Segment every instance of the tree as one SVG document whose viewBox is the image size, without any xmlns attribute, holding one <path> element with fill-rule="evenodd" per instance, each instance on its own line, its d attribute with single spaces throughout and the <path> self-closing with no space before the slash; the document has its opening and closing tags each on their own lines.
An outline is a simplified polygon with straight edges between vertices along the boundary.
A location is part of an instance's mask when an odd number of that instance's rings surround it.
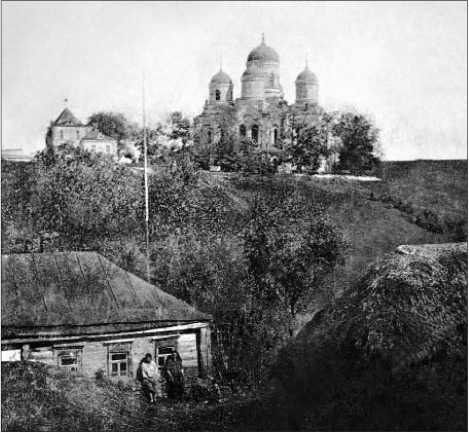
<svg viewBox="0 0 469 433">
<path fill-rule="evenodd" d="M 31 214 L 30 212 L 31 223 L 36 233 L 43 231 L 55 231 L 60 234 L 65 244 L 72 248 L 81 248 L 99 245 L 101 240 L 120 238 L 134 232 L 135 228 L 142 227 L 141 218 L 143 211 L 143 194 L 139 179 L 125 167 L 115 165 L 110 158 L 99 158 L 84 149 L 72 147 L 58 153 L 52 163 L 44 163 L 39 156 L 35 162 L 34 179 L 35 188 L 34 193 L 30 198 Z"/>
<path fill-rule="evenodd" d="M 128 137 L 131 132 L 131 125 L 128 121 L 123 114 L 119 113 L 109 112 L 98 112 L 90 116 L 88 120 L 88 124 L 93 125 L 102 133 L 106 135 L 116 139 L 120 143 L 124 139 L 128 138 Z"/>
<path fill-rule="evenodd" d="M 192 128 L 191 121 L 186 117 L 179 111 L 174 112 L 170 113 L 168 121 L 169 125 L 171 125 L 171 131 L 169 137 L 174 140 L 177 139 L 181 139 L 183 146 L 188 144 L 192 137 Z"/>
<path fill-rule="evenodd" d="M 314 172 L 319 168 L 320 155 L 325 155 L 327 147 L 327 136 L 326 131 L 318 126 L 312 126 L 301 130 L 296 140 L 289 145 L 286 151 L 287 157 L 294 164 L 302 171 Z"/>
<path fill-rule="evenodd" d="M 378 143 L 379 130 L 373 125 L 371 121 L 361 114 L 348 113 L 342 113 L 333 128 L 333 133 L 341 139 L 342 145 L 339 154 L 339 160 L 336 168 L 339 170 L 347 170 L 354 173 L 361 173 L 369 171 L 375 168 L 378 164 L 379 160 L 376 154 Z"/>
<path fill-rule="evenodd" d="M 244 235 L 245 239 L 245 247 L 248 263 L 248 271 L 255 283 L 256 297 L 269 304 L 278 304 L 280 311 L 289 316 L 288 330 L 289 336 L 293 335 L 297 315 L 305 309 L 312 298 L 321 293 L 321 283 L 341 259 L 342 241 L 341 237 L 329 221 L 323 210 L 305 205 L 299 195 L 285 190 L 288 194 L 278 196 L 274 203 L 267 203 L 261 198 L 257 198 L 252 207 L 250 220 Z"/>
</svg>

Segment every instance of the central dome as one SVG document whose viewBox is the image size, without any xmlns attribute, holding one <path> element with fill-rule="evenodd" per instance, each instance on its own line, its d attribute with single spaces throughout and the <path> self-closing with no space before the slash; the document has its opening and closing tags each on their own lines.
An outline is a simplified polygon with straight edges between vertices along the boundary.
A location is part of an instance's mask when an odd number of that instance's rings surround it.
<svg viewBox="0 0 469 433">
<path fill-rule="evenodd" d="M 249 62 L 251 61 L 274 62 L 279 62 L 279 57 L 277 53 L 274 49 L 270 47 L 265 44 L 264 37 L 262 37 L 262 41 L 260 45 L 255 48 L 249 53 L 247 61 Z"/>
</svg>

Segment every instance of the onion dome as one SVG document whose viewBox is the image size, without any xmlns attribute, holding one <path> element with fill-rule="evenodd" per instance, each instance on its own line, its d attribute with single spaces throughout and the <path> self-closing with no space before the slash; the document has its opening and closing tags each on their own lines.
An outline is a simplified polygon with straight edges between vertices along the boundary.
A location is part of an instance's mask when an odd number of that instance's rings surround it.
<svg viewBox="0 0 469 433">
<path fill-rule="evenodd" d="M 306 65 L 305 69 L 300 73 L 296 79 L 296 82 L 302 82 L 308 84 L 318 84 L 318 80 L 316 75 L 309 69 L 307 65 Z"/>
<path fill-rule="evenodd" d="M 233 82 L 232 81 L 228 74 L 227 74 L 223 71 L 220 68 L 220 71 L 212 77 L 211 82 L 211 83 L 216 84 L 230 84 Z"/>
<path fill-rule="evenodd" d="M 265 44 L 264 35 L 262 35 L 262 41 L 260 45 L 255 48 L 249 53 L 247 61 L 250 62 L 250 61 L 273 62 L 279 62 L 279 57 L 277 53 L 274 49 L 270 47 Z"/>
<path fill-rule="evenodd" d="M 265 79 L 266 74 L 264 72 L 256 70 L 251 69 L 246 69 L 243 73 L 242 75 L 242 79 Z"/>
</svg>

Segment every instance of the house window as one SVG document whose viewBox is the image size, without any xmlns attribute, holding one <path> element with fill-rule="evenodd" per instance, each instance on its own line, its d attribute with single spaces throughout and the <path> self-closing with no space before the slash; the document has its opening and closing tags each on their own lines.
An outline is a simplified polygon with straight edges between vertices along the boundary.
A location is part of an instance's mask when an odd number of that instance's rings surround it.
<svg viewBox="0 0 469 433">
<path fill-rule="evenodd" d="M 96 144 L 92 144 L 94 145 L 91 145 L 91 148 L 92 152 L 96 152 Z"/>
<path fill-rule="evenodd" d="M 215 93 L 215 97 L 216 101 L 219 101 L 221 98 L 221 94 L 220 90 L 216 90 Z"/>
<path fill-rule="evenodd" d="M 76 134 L 77 139 L 81 138 L 80 137 L 80 131 L 78 130 L 77 129 Z"/>
<path fill-rule="evenodd" d="M 259 129 L 257 125 L 253 125 L 251 129 L 251 137 L 253 141 L 257 143 L 258 142 L 259 134 Z"/>
<path fill-rule="evenodd" d="M 239 133 L 241 137 L 246 137 L 246 126 L 242 124 L 243 125 L 240 125 L 239 129 Z"/>
<path fill-rule="evenodd" d="M 159 367 L 159 368 L 163 368 L 166 362 L 166 359 L 174 352 L 172 351 L 176 349 L 176 345 L 171 345 L 173 346 L 157 346 L 156 349 L 156 353 L 157 363 Z"/>
<path fill-rule="evenodd" d="M 57 356 L 58 358 L 58 366 L 70 372 L 76 372 L 80 371 L 81 367 L 81 349 L 76 349 L 72 350 L 66 350 L 58 352 Z"/>
<path fill-rule="evenodd" d="M 128 363 L 128 352 L 121 352 L 119 353 L 110 353 L 110 372 L 111 376 L 128 376 L 128 370 L 129 372 Z"/>
<path fill-rule="evenodd" d="M 64 135 L 63 130 L 60 130 L 60 139 L 64 139 Z"/>
</svg>

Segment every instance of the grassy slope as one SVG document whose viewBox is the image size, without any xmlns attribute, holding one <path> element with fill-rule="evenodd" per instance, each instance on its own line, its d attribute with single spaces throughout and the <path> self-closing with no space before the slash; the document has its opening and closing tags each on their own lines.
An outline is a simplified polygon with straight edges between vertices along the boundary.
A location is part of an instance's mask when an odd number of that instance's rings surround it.
<svg viewBox="0 0 469 433">
<path fill-rule="evenodd" d="M 383 164 L 380 174 L 385 181 L 383 186 L 389 190 L 391 194 L 412 202 L 416 207 L 429 208 L 440 215 L 452 218 L 457 217 L 467 218 L 467 161 L 461 160 L 433 161 L 429 160 L 414 161 L 388 162 Z"/>
<path fill-rule="evenodd" d="M 377 196 L 381 194 L 390 194 L 397 199 L 411 203 L 419 209 L 429 209 L 442 218 L 467 220 L 467 161 L 414 161 L 412 162 L 384 162 L 381 170 L 382 182 L 361 182 L 338 179 L 326 179 L 314 178 L 297 180 L 298 187 L 314 202 L 325 205 L 334 223 L 343 234 L 348 243 L 345 264 L 339 267 L 332 278 L 331 283 L 335 291 L 340 291 L 362 273 L 372 261 L 394 250 L 398 245 L 405 244 L 436 243 L 451 241 L 453 237 L 448 233 L 436 233 L 416 225 L 407 214 L 397 209 L 390 203 L 369 199 L 372 191 Z M 237 190 L 237 197 L 246 200 L 257 191 L 266 191 L 274 180 L 244 182 L 241 187 L 233 188 L 233 182 L 222 180 L 218 174 L 215 183 L 229 190 L 231 195 Z"/>
</svg>

